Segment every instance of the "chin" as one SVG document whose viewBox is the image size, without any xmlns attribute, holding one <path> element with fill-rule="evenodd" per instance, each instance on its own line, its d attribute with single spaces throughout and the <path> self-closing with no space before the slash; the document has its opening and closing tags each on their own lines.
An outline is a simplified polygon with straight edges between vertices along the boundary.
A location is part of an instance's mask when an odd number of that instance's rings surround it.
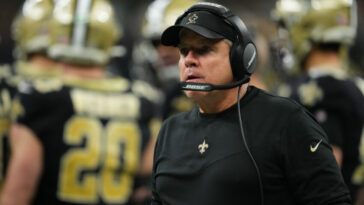
<svg viewBox="0 0 364 205">
<path fill-rule="evenodd" d="M 195 91 L 185 90 L 184 92 L 187 97 L 193 100 L 198 100 L 198 99 L 203 97 L 209 94 L 208 93 L 208 92 L 199 91 Z"/>
</svg>

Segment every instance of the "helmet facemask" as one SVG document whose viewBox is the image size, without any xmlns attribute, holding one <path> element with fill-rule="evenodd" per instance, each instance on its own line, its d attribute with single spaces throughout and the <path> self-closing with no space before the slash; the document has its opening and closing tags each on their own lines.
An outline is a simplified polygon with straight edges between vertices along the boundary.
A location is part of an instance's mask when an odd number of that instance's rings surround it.
<svg viewBox="0 0 364 205">
<path fill-rule="evenodd" d="M 55 7 L 53 15 L 50 24 L 51 31 L 50 36 L 51 45 L 48 51 L 50 57 L 57 60 L 74 64 L 85 65 L 104 65 L 108 63 L 111 56 L 111 52 L 112 48 L 121 35 L 120 25 L 116 21 L 114 15 L 114 11 L 110 3 L 106 0 L 59 0 Z"/>
<path fill-rule="evenodd" d="M 357 21 L 356 4 L 355 0 L 278 0 L 275 9 L 272 14 L 274 19 L 285 29 L 288 34 L 289 40 L 291 45 L 290 49 L 294 55 L 295 59 L 294 67 L 297 67 L 291 70 L 296 70 L 300 67 L 306 57 L 313 47 L 314 45 L 333 44 L 337 44 L 341 46 L 346 47 L 352 44 L 355 38 L 356 34 Z"/>
</svg>

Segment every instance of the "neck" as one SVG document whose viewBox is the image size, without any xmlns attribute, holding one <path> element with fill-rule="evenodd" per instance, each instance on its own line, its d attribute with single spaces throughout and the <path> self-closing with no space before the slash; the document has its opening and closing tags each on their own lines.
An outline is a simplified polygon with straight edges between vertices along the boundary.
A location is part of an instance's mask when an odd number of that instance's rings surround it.
<svg viewBox="0 0 364 205">
<path fill-rule="evenodd" d="M 29 63 L 31 63 L 40 67 L 41 68 L 45 68 L 45 69 L 54 67 L 56 65 L 55 61 L 54 61 L 46 56 L 44 55 L 38 54 L 40 55 L 34 55 L 29 59 Z"/>
<path fill-rule="evenodd" d="M 264 90 L 268 90 L 268 88 L 261 76 L 257 73 L 253 73 L 251 76 L 250 85 L 252 85 L 256 87 Z"/>
<path fill-rule="evenodd" d="M 336 52 L 332 51 L 326 52 L 328 51 L 322 51 L 318 49 L 313 49 L 309 54 L 307 57 L 305 64 L 305 71 L 307 71 L 312 68 L 319 67 L 324 67 L 324 66 L 335 69 L 340 68 L 342 67 L 342 63 L 339 54 Z"/>
<path fill-rule="evenodd" d="M 66 76 L 76 77 L 87 78 L 97 79 L 102 78 L 105 76 L 104 68 L 101 66 L 80 66 L 76 65 L 68 64 L 63 63 L 61 67 L 62 67 L 63 73 Z"/>
<path fill-rule="evenodd" d="M 238 87 L 234 88 L 232 88 L 228 90 L 217 90 L 211 91 L 211 95 L 205 96 L 203 98 L 194 100 L 199 107 L 200 112 L 203 113 L 212 114 L 221 112 L 229 108 L 233 105 L 237 103 L 237 97 Z M 246 84 L 243 84 L 240 93 L 241 98 L 246 94 L 248 86 L 247 82 Z"/>
</svg>

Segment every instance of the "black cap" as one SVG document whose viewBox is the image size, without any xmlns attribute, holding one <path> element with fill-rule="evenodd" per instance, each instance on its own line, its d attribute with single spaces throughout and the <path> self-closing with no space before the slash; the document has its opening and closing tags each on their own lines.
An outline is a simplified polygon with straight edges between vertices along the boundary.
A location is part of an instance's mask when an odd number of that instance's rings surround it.
<svg viewBox="0 0 364 205">
<path fill-rule="evenodd" d="M 161 39 L 162 44 L 169 46 L 178 46 L 180 39 L 180 31 L 184 28 L 189 29 L 197 33 L 206 38 L 213 39 L 228 39 L 234 42 L 235 37 L 235 33 L 233 27 L 222 18 L 209 12 L 205 11 L 197 11 L 189 13 L 180 20 L 175 23 L 175 25 L 168 27 L 163 33 Z"/>
</svg>

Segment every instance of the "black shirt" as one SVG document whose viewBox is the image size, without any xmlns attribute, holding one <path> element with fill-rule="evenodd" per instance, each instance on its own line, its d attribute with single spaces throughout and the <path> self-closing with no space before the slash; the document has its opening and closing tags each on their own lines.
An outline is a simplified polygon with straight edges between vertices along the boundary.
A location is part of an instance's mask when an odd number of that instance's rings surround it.
<svg viewBox="0 0 364 205">
<path fill-rule="evenodd" d="M 159 134 L 155 150 L 153 174 L 153 204 L 189 205 L 246 204 L 252 205 L 261 203 L 258 175 L 243 143 L 238 120 L 237 106 L 235 105 L 218 114 L 201 114 L 197 108 L 170 118 L 163 125 Z M 241 101 L 241 110 L 245 136 L 255 162 L 257 163 L 262 180 L 265 204 L 291 205 L 296 204 L 350 204 L 349 192 L 346 187 L 324 132 L 305 109 L 291 100 L 271 95 L 251 86 Z"/>
</svg>

